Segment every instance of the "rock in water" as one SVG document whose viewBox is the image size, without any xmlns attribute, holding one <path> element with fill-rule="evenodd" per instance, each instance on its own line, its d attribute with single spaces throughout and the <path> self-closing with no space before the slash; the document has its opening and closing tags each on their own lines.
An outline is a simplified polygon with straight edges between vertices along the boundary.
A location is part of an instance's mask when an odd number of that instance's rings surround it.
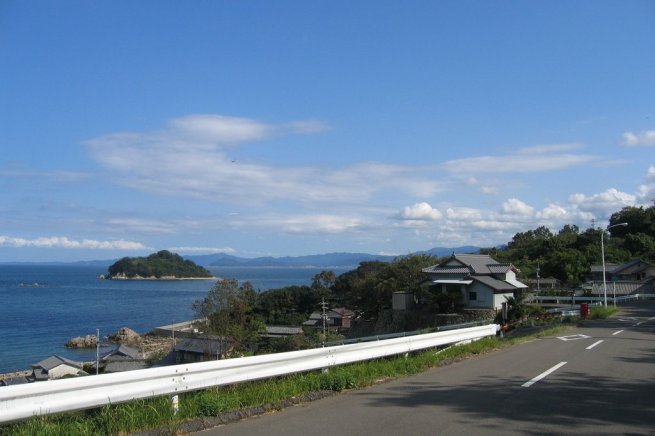
<svg viewBox="0 0 655 436">
<path fill-rule="evenodd" d="M 114 334 L 108 336 L 109 340 L 122 344 L 130 346 L 136 346 L 140 345 L 141 341 L 140 335 L 133 330 L 127 327 L 122 327 Z"/>
<path fill-rule="evenodd" d="M 96 335 L 85 335 L 87 336 L 82 336 L 74 338 L 68 340 L 65 346 L 68 348 L 96 348 L 98 341 Z"/>
</svg>

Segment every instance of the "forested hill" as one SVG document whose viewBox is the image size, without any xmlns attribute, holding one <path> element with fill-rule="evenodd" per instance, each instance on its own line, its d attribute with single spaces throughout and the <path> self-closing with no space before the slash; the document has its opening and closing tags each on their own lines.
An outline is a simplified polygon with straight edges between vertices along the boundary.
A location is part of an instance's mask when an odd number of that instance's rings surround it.
<svg viewBox="0 0 655 436">
<path fill-rule="evenodd" d="M 591 265 L 602 264 L 601 239 L 604 243 L 604 256 L 607 263 L 623 263 L 636 259 L 655 264 L 655 206 L 645 207 L 626 207 L 610 216 L 608 227 L 604 229 L 592 227 L 582 231 L 577 225 L 568 224 L 555 233 L 543 226 L 535 229 L 515 234 L 506 247 L 480 250 L 484 254 L 488 254 L 502 262 L 511 262 L 521 270 L 520 278 L 536 278 L 538 272 L 541 277 L 554 277 L 571 287 L 579 286 L 589 273 Z"/>
<path fill-rule="evenodd" d="M 108 279 L 125 279 L 152 278 L 156 279 L 173 278 L 179 279 L 184 278 L 212 278 L 212 273 L 203 267 L 199 266 L 191 260 L 186 260 L 177 254 L 163 250 L 145 257 L 140 257 L 132 258 L 126 257 L 119 260 L 108 268 Z"/>
</svg>

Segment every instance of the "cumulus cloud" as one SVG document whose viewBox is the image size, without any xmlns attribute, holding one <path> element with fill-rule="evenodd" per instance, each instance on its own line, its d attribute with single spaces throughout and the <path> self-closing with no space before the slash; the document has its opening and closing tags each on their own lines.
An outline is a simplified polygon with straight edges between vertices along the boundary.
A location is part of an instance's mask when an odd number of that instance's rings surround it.
<svg viewBox="0 0 655 436">
<path fill-rule="evenodd" d="M 587 196 L 581 193 L 576 193 L 569 196 L 569 203 L 583 211 L 598 212 L 603 215 L 617 211 L 625 207 L 635 205 L 636 197 L 633 195 L 619 191 L 613 187 L 604 192 Z"/>
<path fill-rule="evenodd" d="M 550 219 L 558 220 L 565 219 L 570 213 L 563 207 L 559 205 L 555 204 L 549 204 L 546 208 L 542 209 L 537 215 L 539 219 L 552 220 Z"/>
<path fill-rule="evenodd" d="M 33 247 L 40 248 L 86 249 L 109 250 L 143 250 L 149 248 L 140 242 L 122 240 L 116 240 L 102 241 L 86 239 L 82 240 L 75 240 L 60 236 L 48 237 L 42 237 L 31 239 L 18 238 L 0 235 L 0 246 L 19 248 Z"/>
<path fill-rule="evenodd" d="M 506 214 L 514 215 L 518 215 L 528 217 L 534 215 L 534 208 L 519 200 L 515 198 L 511 198 L 504 202 L 501 207 L 502 211 Z"/>
<path fill-rule="evenodd" d="M 643 131 L 639 133 L 627 132 L 623 133 L 623 138 L 620 145 L 624 147 L 646 147 L 655 146 L 655 130 L 651 130 L 649 131 Z"/>
<path fill-rule="evenodd" d="M 554 145 L 544 145 L 519 149 L 517 152 L 501 156 L 483 156 L 470 158 L 451 160 L 441 164 L 444 170 L 453 173 L 518 173 L 532 173 L 557 170 L 600 162 L 600 156 L 572 152 L 581 147 L 577 144 L 556 144 Z"/>
<path fill-rule="evenodd" d="M 417 203 L 412 206 L 406 206 L 399 214 L 401 219 L 408 220 L 425 220 L 432 221 L 441 219 L 443 215 L 439 210 L 434 208 L 426 202 L 420 202 L 422 203 Z"/>
<path fill-rule="evenodd" d="M 641 203 L 645 205 L 651 205 L 655 200 L 655 166 L 651 165 L 648 169 L 645 181 L 639 186 L 638 191 L 638 197 Z"/>
</svg>

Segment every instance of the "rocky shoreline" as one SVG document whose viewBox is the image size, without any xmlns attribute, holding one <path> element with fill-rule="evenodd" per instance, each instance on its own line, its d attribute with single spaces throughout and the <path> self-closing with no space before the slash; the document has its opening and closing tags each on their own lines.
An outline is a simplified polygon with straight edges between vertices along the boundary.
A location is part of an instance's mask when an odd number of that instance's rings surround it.
<svg viewBox="0 0 655 436">
<path fill-rule="evenodd" d="M 151 332 L 140 335 L 128 327 L 124 327 L 107 337 L 111 345 L 126 345 L 138 349 L 142 355 L 144 360 L 157 360 L 163 357 L 172 351 L 172 338 L 155 335 Z M 68 348 L 96 348 L 98 343 L 96 335 L 88 335 L 69 339 L 65 346 Z M 24 377 L 32 375 L 32 370 L 23 370 L 0 374 L 0 380 L 8 379 L 16 377 Z M 95 362 L 82 362 L 92 364 Z M 100 346 L 104 346 L 103 341 Z"/>
</svg>

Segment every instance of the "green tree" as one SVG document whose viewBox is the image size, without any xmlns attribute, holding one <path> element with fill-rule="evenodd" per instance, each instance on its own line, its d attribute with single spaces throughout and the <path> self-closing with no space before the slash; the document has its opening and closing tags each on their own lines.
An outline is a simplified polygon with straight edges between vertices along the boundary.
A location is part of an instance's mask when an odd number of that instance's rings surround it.
<svg viewBox="0 0 655 436">
<path fill-rule="evenodd" d="M 244 351 L 253 349 L 259 340 L 259 335 L 265 331 L 265 326 L 261 319 L 254 313 L 253 309 L 256 303 L 257 295 L 249 281 L 239 287 L 237 279 L 225 279 L 217 282 L 206 297 L 193 303 L 193 310 L 198 317 L 207 319 L 206 329 L 208 334 L 216 335 L 226 342 L 232 343 L 235 351 Z"/>
</svg>

